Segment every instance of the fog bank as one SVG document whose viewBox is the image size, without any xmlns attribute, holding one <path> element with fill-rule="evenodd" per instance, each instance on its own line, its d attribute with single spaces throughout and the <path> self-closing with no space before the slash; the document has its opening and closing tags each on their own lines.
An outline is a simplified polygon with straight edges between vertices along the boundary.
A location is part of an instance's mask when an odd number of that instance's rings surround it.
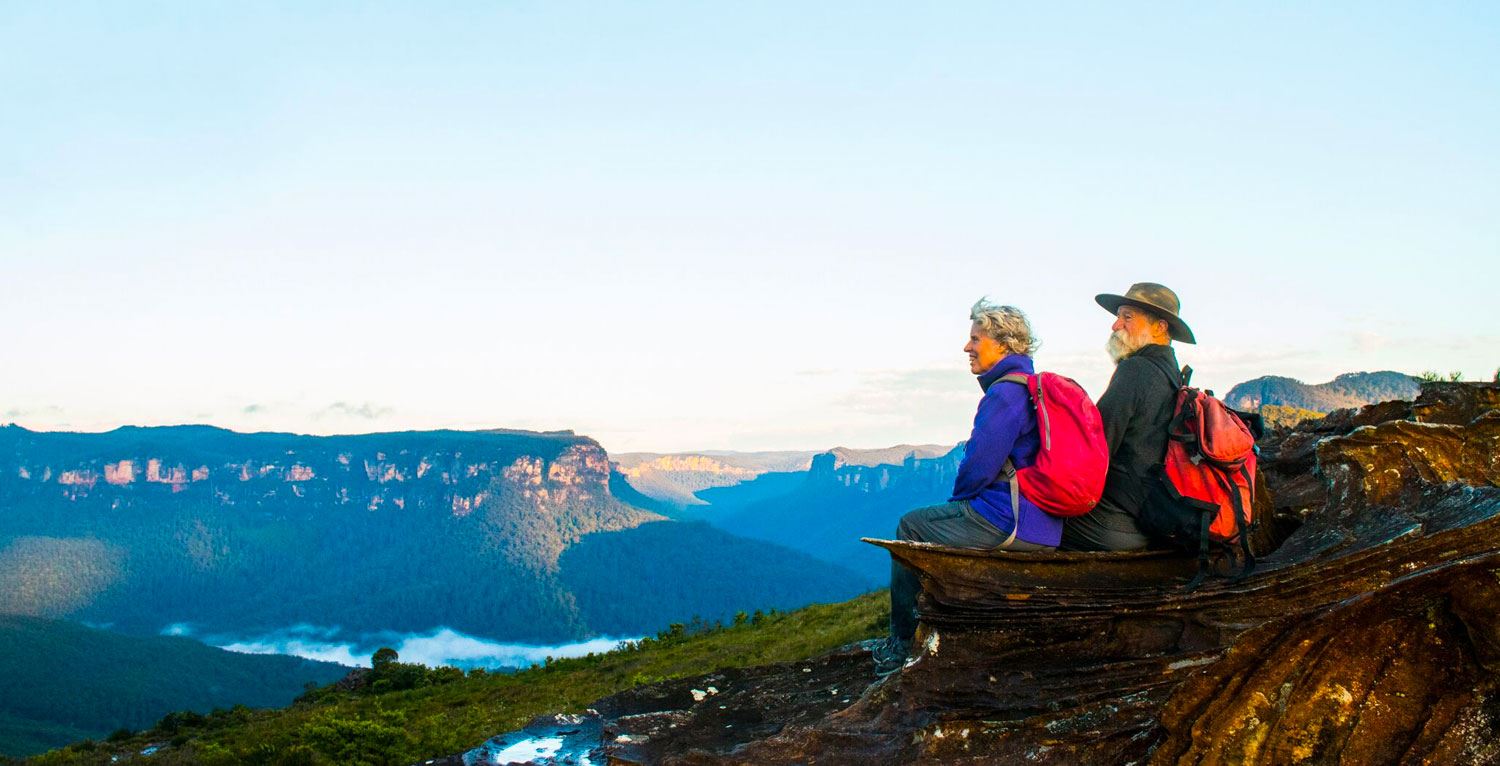
<svg viewBox="0 0 1500 766">
<path fill-rule="evenodd" d="M 560 645 L 533 645 L 500 642 L 461 633 L 445 627 L 424 633 L 401 633 L 388 632 L 347 636 L 339 628 L 301 624 L 257 636 L 199 635 L 189 623 L 175 623 L 163 629 L 162 634 L 189 636 L 225 650 L 255 654 L 283 654 L 353 666 L 369 667 L 373 652 L 382 647 L 395 648 L 402 661 L 434 667 L 447 665 L 461 668 L 510 669 L 526 668 L 543 662 L 547 657 L 564 658 L 611 651 L 622 642 L 638 640 L 630 637 L 602 637 Z"/>
</svg>

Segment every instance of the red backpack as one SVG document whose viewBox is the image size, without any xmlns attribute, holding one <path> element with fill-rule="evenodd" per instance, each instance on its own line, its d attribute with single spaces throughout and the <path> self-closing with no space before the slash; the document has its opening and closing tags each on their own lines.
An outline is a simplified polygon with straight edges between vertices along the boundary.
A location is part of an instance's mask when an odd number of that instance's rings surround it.
<svg viewBox="0 0 1500 766">
<path fill-rule="evenodd" d="M 1005 468 L 1012 473 L 1012 496 L 1016 498 L 1015 487 L 1019 485 L 1020 494 L 1048 513 L 1060 517 L 1080 516 L 1090 511 L 1102 497 L 1108 465 L 1108 446 L 1104 438 L 1101 415 L 1086 392 L 1072 379 L 1052 373 L 1043 372 L 1032 375 L 1014 373 L 998 379 L 1026 386 L 1034 403 L 1041 445 L 1034 464 L 1015 471 L 1008 461 Z"/>
<path fill-rule="evenodd" d="M 1141 510 L 1140 525 L 1147 534 L 1199 552 L 1200 570 L 1189 587 L 1196 587 L 1206 574 L 1209 549 L 1217 546 L 1234 558 L 1236 543 L 1245 557 L 1239 577 L 1248 576 L 1254 565 L 1248 539 L 1252 526 L 1256 463 L 1255 438 L 1247 423 L 1212 394 L 1188 386 L 1192 368 L 1183 368 L 1183 384 L 1178 387 L 1161 474 Z"/>
</svg>

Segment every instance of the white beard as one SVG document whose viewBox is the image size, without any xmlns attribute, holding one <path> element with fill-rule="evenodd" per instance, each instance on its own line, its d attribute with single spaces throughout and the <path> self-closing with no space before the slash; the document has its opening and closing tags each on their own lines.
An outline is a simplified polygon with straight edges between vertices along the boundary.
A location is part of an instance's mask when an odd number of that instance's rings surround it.
<svg viewBox="0 0 1500 766">
<path fill-rule="evenodd" d="M 1147 337 L 1132 337 L 1122 330 L 1112 332 L 1106 344 L 1106 350 L 1113 361 L 1117 365 L 1144 346 L 1151 343 L 1151 339 Z"/>
</svg>

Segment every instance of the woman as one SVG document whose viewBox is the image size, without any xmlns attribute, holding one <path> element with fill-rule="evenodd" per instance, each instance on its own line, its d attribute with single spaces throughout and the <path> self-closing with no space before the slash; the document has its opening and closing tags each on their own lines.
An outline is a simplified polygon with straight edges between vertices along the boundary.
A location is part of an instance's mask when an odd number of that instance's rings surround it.
<svg viewBox="0 0 1500 766">
<path fill-rule="evenodd" d="M 1008 471 L 1032 465 L 1040 445 L 1033 405 L 1026 386 L 1000 380 L 1008 374 L 1033 374 L 1032 355 L 1039 344 L 1026 317 L 1020 310 L 981 299 L 971 309 L 970 339 L 964 348 L 983 393 L 949 502 L 910 511 L 899 521 L 897 539 L 985 550 L 1036 551 L 1056 548 L 1062 535 L 1062 519 L 1046 513 L 1023 497 L 1013 505 Z M 905 662 L 917 626 L 916 597 L 920 586 L 916 574 L 893 560 L 891 580 L 891 637 L 874 650 L 877 668 L 882 674 L 896 670 Z"/>
</svg>

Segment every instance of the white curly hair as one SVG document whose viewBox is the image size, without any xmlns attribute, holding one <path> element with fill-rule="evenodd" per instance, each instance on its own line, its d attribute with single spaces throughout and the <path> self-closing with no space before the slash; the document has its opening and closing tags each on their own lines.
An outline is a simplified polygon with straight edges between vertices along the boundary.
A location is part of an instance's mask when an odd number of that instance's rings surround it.
<svg viewBox="0 0 1500 766">
<path fill-rule="evenodd" d="M 971 321 L 979 325 L 981 331 L 1004 346 L 1009 352 L 1029 356 L 1033 355 L 1040 345 L 1024 312 L 1012 306 L 995 304 L 987 296 L 978 300 L 971 308 L 970 317 Z"/>
</svg>

